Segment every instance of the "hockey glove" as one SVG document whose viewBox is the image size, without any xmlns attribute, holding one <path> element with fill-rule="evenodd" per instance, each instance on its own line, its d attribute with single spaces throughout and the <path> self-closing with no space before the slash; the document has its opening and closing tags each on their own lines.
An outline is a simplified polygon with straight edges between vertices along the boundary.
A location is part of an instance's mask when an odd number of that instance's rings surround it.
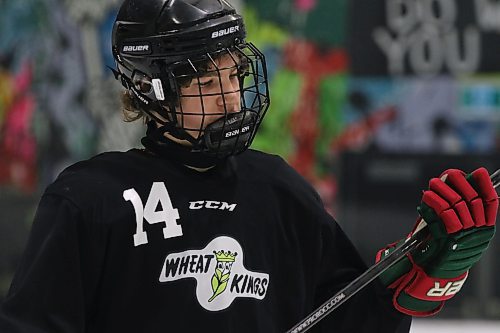
<svg viewBox="0 0 500 333">
<path fill-rule="evenodd" d="M 428 190 L 424 192 L 418 211 L 421 216 L 409 237 L 427 223 L 428 240 L 419 248 L 381 275 L 381 280 L 385 285 L 394 290 L 393 303 L 399 311 L 414 316 L 429 316 L 438 312 L 443 306 L 445 302 L 459 292 L 467 277 L 469 269 L 480 259 L 494 235 L 498 205 L 498 197 L 486 169 L 481 168 L 468 175 L 459 170 L 451 169 L 444 172 L 439 179 L 435 178 L 430 181 Z M 405 240 L 378 251 L 377 262 L 381 260 Z"/>
</svg>

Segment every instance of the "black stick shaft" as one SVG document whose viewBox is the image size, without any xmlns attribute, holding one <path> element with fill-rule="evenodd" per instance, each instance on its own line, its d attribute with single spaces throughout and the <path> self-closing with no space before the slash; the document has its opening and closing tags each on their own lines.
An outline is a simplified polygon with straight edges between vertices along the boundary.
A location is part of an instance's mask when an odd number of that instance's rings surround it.
<svg viewBox="0 0 500 333">
<path fill-rule="evenodd" d="M 301 333 L 307 331 L 330 313 L 341 305 L 350 298 L 356 294 L 390 267 L 397 263 L 409 253 L 423 243 L 427 236 L 427 233 L 422 231 L 426 229 L 424 228 L 415 231 L 411 238 L 401 245 L 379 262 L 369 268 L 362 274 L 328 300 L 288 331 L 286 333 Z M 500 184 L 500 168 L 490 176 L 494 187 L 497 188 Z"/>
</svg>

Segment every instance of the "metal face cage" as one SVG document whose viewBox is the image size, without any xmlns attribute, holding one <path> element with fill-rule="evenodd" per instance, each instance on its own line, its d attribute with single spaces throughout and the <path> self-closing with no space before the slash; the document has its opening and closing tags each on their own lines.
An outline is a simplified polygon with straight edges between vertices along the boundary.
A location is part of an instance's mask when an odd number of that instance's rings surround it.
<svg viewBox="0 0 500 333">
<path fill-rule="evenodd" d="M 269 104 L 269 96 L 266 65 L 263 54 L 251 43 L 245 43 L 237 46 L 199 55 L 172 64 L 167 71 L 173 92 L 176 96 L 173 103 L 162 103 L 163 107 L 168 109 L 171 123 L 175 125 L 177 131 L 188 135 L 182 136 L 193 144 L 192 152 L 206 153 L 216 157 L 224 157 L 240 153 L 249 147 L 266 112 Z M 155 86 L 156 99 L 162 99 Z"/>
</svg>

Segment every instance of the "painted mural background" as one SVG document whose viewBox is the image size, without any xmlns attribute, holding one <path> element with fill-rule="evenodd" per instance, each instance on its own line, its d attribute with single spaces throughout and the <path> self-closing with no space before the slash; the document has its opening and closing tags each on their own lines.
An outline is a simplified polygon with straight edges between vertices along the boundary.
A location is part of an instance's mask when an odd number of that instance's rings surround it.
<svg viewBox="0 0 500 333">
<path fill-rule="evenodd" d="M 473 167 L 480 162 L 495 169 L 500 144 L 500 2 L 495 0 L 232 0 L 234 4 L 245 17 L 249 38 L 263 50 L 268 60 L 272 104 L 253 147 L 281 155 L 317 188 L 333 215 L 354 222 L 343 227 L 353 234 L 361 229 L 356 221 L 366 214 L 385 220 L 400 218 L 406 221 L 391 237 L 401 237 L 414 221 L 406 216 L 413 213 L 426 174 L 414 165 L 440 167 L 449 167 L 435 162 L 445 155 L 450 162 Z M 5 294 L 25 243 L 38 198 L 45 187 L 65 166 L 105 150 L 124 150 L 138 145 L 143 131 L 142 125 L 122 122 L 118 95 L 121 89 L 106 66 L 114 66 L 110 50 L 110 33 L 120 0 L 0 0 L 0 297 Z M 476 308 L 477 316 L 500 318 L 500 291 L 488 276 L 496 273 L 490 270 L 482 273 L 470 291 L 466 291 L 467 304 L 482 304 L 485 296 L 490 303 Z M 400 206 L 410 213 L 398 215 L 399 209 L 371 199 L 391 192 L 394 179 L 402 180 L 399 190 L 412 192 Z M 360 203 L 363 190 L 371 191 L 370 202 L 378 202 L 376 207 Z M 368 180 L 388 174 L 387 181 L 371 188 Z M 372 250 L 365 239 L 353 237 L 362 250 Z M 358 172 L 374 176 L 361 184 Z M 466 305 L 459 304 L 452 315 L 460 315 Z M 385 200 L 398 207 L 398 198 Z M 492 251 L 500 251 L 498 244 Z M 384 246 L 378 242 L 373 247 Z"/>
</svg>

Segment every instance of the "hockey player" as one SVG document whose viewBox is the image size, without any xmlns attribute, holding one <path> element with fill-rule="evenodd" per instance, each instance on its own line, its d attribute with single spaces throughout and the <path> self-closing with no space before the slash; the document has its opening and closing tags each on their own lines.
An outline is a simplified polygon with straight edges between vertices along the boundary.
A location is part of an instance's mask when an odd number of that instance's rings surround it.
<svg viewBox="0 0 500 333">
<path fill-rule="evenodd" d="M 113 30 L 113 50 L 117 66 L 115 74 L 127 90 L 124 99 L 129 118 L 141 118 L 147 121 L 147 134 L 142 140 L 144 149 L 105 153 L 67 168 L 45 192 L 39 204 L 28 246 L 0 314 L 1 333 L 107 332 L 284 332 L 366 269 L 355 249 L 334 220 L 325 211 L 315 191 L 279 157 L 248 149 L 269 105 L 265 59 L 255 46 L 247 42 L 242 18 L 223 0 L 126 0 L 120 10 Z M 327 332 L 408 332 L 411 315 L 428 315 L 438 311 L 444 301 L 457 293 L 470 268 L 480 257 L 493 235 L 498 201 L 486 171 L 481 168 L 468 176 L 457 170 L 447 171 L 441 179 L 433 179 L 420 204 L 420 213 L 431 227 L 426 249 L 403 262 L 318 324 L 314 329 Z M 379 254 L 379 259 L 392 250 L 390 246 Z"/>
</svg>

